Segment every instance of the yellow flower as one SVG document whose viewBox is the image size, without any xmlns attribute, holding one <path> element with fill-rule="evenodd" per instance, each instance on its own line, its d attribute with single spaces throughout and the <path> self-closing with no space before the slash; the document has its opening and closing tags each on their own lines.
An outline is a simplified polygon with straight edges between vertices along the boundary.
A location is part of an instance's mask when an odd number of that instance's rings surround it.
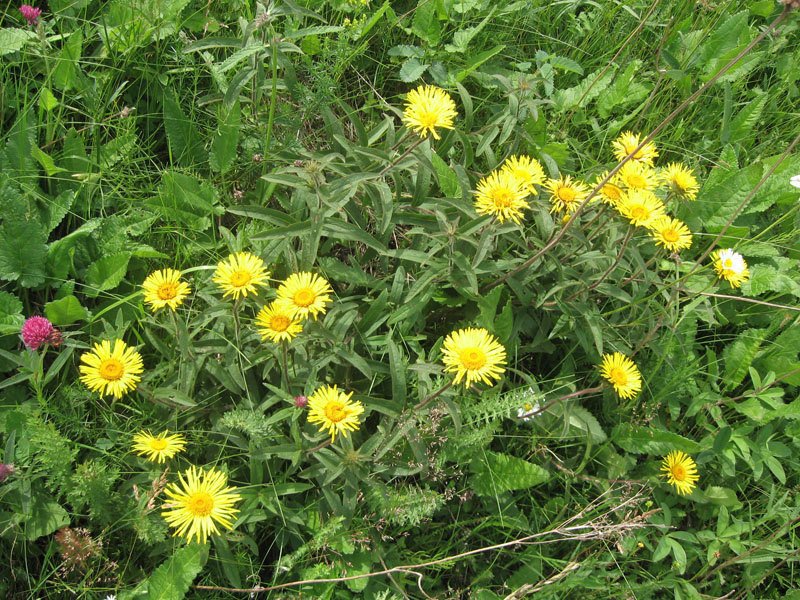
<svg viewBox="0 0 800 600">
<path fill-rule="evenodd" d="M 407 128 L 417 132 L 423 139 L 430 132 L 435 139 L 440 139 L 440 135 L 436 132 L 436 128 L 454 129 L 453 120 L 457 115 L 456 106 L 450 95 L 442 89 L 429 85 L 420 87 L 408 93 L 402 120 Z"/>
<path fill-rule="evenodd" d="M 622 160 L 637 148 L 641 142 L 640 135 L 629 131 L 626 131 L 617 138 L 612 144 L 614 155 L 620 162 Z M 639 162 L 651 165 L 653 164 L 653 159 L 659 156 L 655 144 L 651 141 L 646 144 L 633 156 L 629 162 Z"/>
<path fill-rule="evenodd" d="M 590 190 L 586 184 L 578 180 L 573 180 L 571 176 L 562 176 L 557 179 L 548 179 L 545 186 L 551 194 L 550 199 L 553 205 L 550 212 L 560 212 L 564 210 L 571 213 L 583 202 L 588 195 Z"/>
<path fill-rule="evenodd" d="M 665 216 L 665 208 L 662 201 L 657 198 L 652 192 L 631 190 L 623 196 L 623 198 L 617 207 L 621 215 L 626 218 L 634 225 L 648 227 L 657 218 Z"/>
<path fill-rule="evenodd" d="M 136 388 L 136 384 L 142 379 L 137 375 L 143 371 L 142 357 L 135 349 L 126 345 L 124 341 L 116 339 L 112 350 L 111 341 L 105 340 L 99 344 L 95 343 L 93 351 L 84 352 L 81 357 L 81 361 L 86 364 L 80 365 L 79 370 L 83 374 L 79 379 L 92 391 L 98 391 L 102 394 L 110 394 L 117 398 L 121 398 L 127 392 Z"/>
<path fill-rule="evenodd" d="M 309 272 L 301 272 L 290 275 L 278 288 L 275 308 L 287 314 L 293 319 L 302 319 L 311 316 L 316 320 L 319 313 L 324 314 L 326 310 L 326 304 L 331 302 L 332 288 L 324 278 Z"/>
<path fill-rule="evenodd" d="M 348 394 L 338 391 L 337 386 L 323 385 L 307 398 L 309 411 L 308 418 L 308 423 L 318 423 L 318 427 L 321 432 L 329 431 L 331 438 L 331 442 L 335 441 L 336 434 L 347 436 L 348 432 L 357 430 L 360 426 L 358 416 L 364 412 L 364 406 L 358 401 L 350 401 L 353 392 Z"/>
<path fill-rule="evenodd" d="M 678 494 L 681 495 L 691 494 L 699 478 L 695 462 L 692 458 L 680 451 L 672 451 L 663 459 L 661 468 L 662 476 L 667 478 L 667 482 L 675 487 Z"/>
<path fill-rule="evenodd" d="M 145 303 L 150 304 L 153 310 L 167 306 L 174 311 L 191 292 L 190 286 L 185 282 L 181 281 L 181 272 L 173 269 L 165 269 L 151 273 L 144 281 L 142 285 L 144 292 L 144 299 Z"/>
<path fill-rule="evenodd" d="M 527 189 L 523 186 L 521 181 L 509 172 L 503 171 L 494 171 L 478 182 L 474 205 L 477 213 L 482 215 L 486 214 L 495 216 L 501 224 L 508 218 L 519 225 L 523 210 L 529 206 L 525 199 L 528 195 Z"/>
<path fill-rule="evenodd" d="M 652 221 L 649 226 L 650 232 L 656 244 L 664 247 L 669 251 L 674 252 L 691 247 L 692 241 L 692 233 L 683 222 L 665 215 L 657 218 Z"/>
<path fill-rule="evenodd" d="M 467 388 L 474 382 L 481 381 L 488 385 L 492 385 L 490 377 L 499 380 L 506 369 L 501 365 L 506 365 L 506 349 L 484 328 L 468 328 L 451 332 L 445 339 L 443 345 L 443 362 L 445 366 L 444 372 L 456 372 L 454 383 L 458 384 L 463 380 Z"/>
<path fill-rule="evenodd" d="M 518 156 L 511 156 L 503 163 L 501 171 L 506 172 L 514 176 L 527 191 L 534 195 L 538 193 L 535 186 L 543 183 L 546 178 L 541 164 L 536 160 L 525 155 Z"/>
<path fill-rule="evenodd" d="M 276 302 L 272 302 L 269 306 L 262 307 L 256 317 L 255 323 L 259 328 L 259 332 L 264 340 L 270 339 L 274 342 L 286 341 L 290 341 L 302 331 L 302 325 L 299 321 L 294 321 L 289 314 L 278 306 Z"/>
<path fill-rule="evenodd" d="M 223 297 L 230 295 L 236 300 L 241 296 L 246 297 L 248 293 L 257 294 L 256 285 L 266 286 L 270 273 L 266 270 L 262 259 L 248 252 L 240 252 L 231 255 L 225 260 L 219 262 L 212 280 L 224 291 Z"/>
<path fill-rule="evenodd" d="M 634 162 L 631 161 L 625 164 L 620 170 L 617 175 L 618 181 L 631 190 L 648 191 L 653 192 L 658 186 L 658 178 L 654 169 L 647 164 Z"/>
<path fill-rule="evenodd" d="M 726 279 L 734 287 L 740 287 L 742 283 L 749 279 L 749 270 L 746 262 L 742 255 L 730 249 L 722 249 L 714 252 L 711 256 L 715 269 L 719 277 Z"/>
<path fill-rule="evenodd" d="M 699 185 L 691 170 L 680 163 L 669 163 L 660 176 L 662 181 L 670 186 L 672 192 L 682 198 L 693 200 L 695 199 L 699 190 Z"/>
<path fill-rule="evenodd" d="M 636 365 L 631 359 L 619 352 L 611 354 L 603 354 L 600 371 L 602 376 L 612 383 L 614 388 L 621 398 L 631 398 L 636 396 L 641 389 L 641 375 Z"/>
<path fill-rule="evenodd" d="M 231 520 L 238 511 L 233 505 L 242 499 L 235 488 L 226 487 L 227 477 L 223 472 L 212 469 L 208 471 L 191 466 L 186 472 L 179 474 L 180 484 L 174 483 L 167 486 L 165 493 L 169 500 L 161 506 L 165 509 L 161 513 L 170 527 L 177 528 L 173 535 L 185 537 L 190 542 L 194 537 L 198 543 L 205 544 L 209 534 L 219 534 L 218 524 L 230 530 L 233 526 Z"/>
<path fill-rule="evenodd" d="M 133 437 L 133 451 L 140 456 L 146 456 L 147 459 L 153 462 L 163 463 L 168 458 L 172 457 L 185 449 L 185 438 L 179 434 L 167 435 L 167 430 L 158 436 L 153 436 L 149 430 L 140 432 Z"/>
<path fill-rule="evenodd" d="M 614 207 L 616 207 L 623 197 L 624 191 L 617 184 L 618 180 L 618 176 L 614 176 L 599 189 L 597 194 L 604 203 Z M 594 186 L 598 185 L 601 181 L 607 177 L 608 172 L 607 170 L 595 178 Z"/>
</svg>

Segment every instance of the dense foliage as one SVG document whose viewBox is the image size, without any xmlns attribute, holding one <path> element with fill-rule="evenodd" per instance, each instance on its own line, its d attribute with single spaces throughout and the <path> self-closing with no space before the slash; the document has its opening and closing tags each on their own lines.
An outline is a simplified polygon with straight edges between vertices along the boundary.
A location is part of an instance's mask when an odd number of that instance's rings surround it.
<svg viewBox="0 0 800 600">
<path fill-rule="evenodd" d="M 772 0 L 709 2 L 556 2 L 493 0 L 278 0 L 271 2 L 164 0 L 54 0 L 40 9 L 7 5 L 0 26 L 0 430 L 0 595 L 10 598 L 307 598 L 793 598 L 798 547 L 800 440 L 800 278 L 798 125 L 800 16 Z"/>
</svg>

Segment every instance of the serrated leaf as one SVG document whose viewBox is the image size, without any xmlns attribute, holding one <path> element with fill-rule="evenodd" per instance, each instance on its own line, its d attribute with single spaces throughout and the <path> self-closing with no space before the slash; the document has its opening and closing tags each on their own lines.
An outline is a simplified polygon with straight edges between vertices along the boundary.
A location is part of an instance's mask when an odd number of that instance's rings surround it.
<svg viewBox="0 0 800 600">
<path fill-rule="evenodd" d="M 201 139 L 193 122 L 187 117 L 171 94 L 165 93 L 163 97 L 163 111 L 164 125 L 173 158 L 176 162 L 189 166 L 196 163 L 204 162 L 205 158 Z"/>
<path fill-rule="evenodd" d="M 208 546 L 204 544 L 191 543 L 176 550 L 174 554 L 155 570 L 148 580 L 148 600 L 183 600 L 190 586 L 202 569 L 208 559 Z"/>
<path fill-rule="evenodd" d="M 470 466 L 475 474 L 471 477 L 470 482 L 475 492 L 480 495 L 491 496 L 512 490 L 525 489 L 546 482 L 550 476 L 548 471 L 537 465 L 510 455 L 486 451 L 485 460 L 478 458 L 474 459 Z"/>
<path fill-rule="evenodd" d="M 57 326 L 66 326 L 81 320 L 87 320 L 88 316 L 87 310 L 81 305 L 79 300 L 73 295 L 69 295 L 59 299 L 49 302 L 45 306 L 45 314 L 52 323 Z"/>
<path fill-rule="evenodd" d="M 607 438 L 606 434 L 595 417 L 586 409 L 577 405 L 571 405 L 568 410 L 569 425 L 586 433 L 590 438 L 593 444 L 599 444 L 605 442 Z"/>
<path fill-rule="evenodd" d="M 412 24 L 412 32 L 430 45 L 435 47 L 439 44 L 441 37 L 441 27 L 436 14 L 436 3 L 428 0 L 419 0 L 418 6 L 414 12 L 414 18 Z"/>
<path fill-rule="evenodd" d="M 629 453 L 636 454 L 646 454 L 665 455 L 674 450 L 679 450 L 690 454 L 695 453 L 700 449 L 700 445 L 696 442 L 675 433 L 629 423 L 621 423 L 614 427 L 611 434 L 612 441 Z"/>
<path fill-rule="evenodd" d="M 446 197 L 460 197 L 460 191 L 458 183 L 458 179 L 455 173 L 445 161 L 434 152 L 431 152 L 431 161 L 436 172 L 440 188 Z"/>
<path fill-rule="evenodd" d="M 747 374 L 755 356 L 770 331 L 766 329 L 748 329 L 739 334 L 736 340 L 726 346 L 723 353 L 723 357 L 725 361 L 725 375 L 726 389 L 730 390 L 739 385 Z"/>
<path fill-rule="evenodd" d="M 224 210 L 219 204 L 219 197 L 217 192 L 210 184 L 202 183 L 193 177 L 175 172 L 165 172 L 162 177 L 162 182 L 156 197 L 146 200 L 145 205 L 160 213 L 167 220 L 181 224 L 196 231 L 203 231 L 211 226 L 211 216 L 223 214 Z"/>
<path fill-rule="evenodd" d="M 408 83 L 418 80 L 424 73 L 430 65 L 421 63 L 418 59 L 413 57 L 406 60 L 403 64 L 398 75 L 401 81 Z"/>
<path fill-rule="evenodd" d="M 17 28 L 0 28 L 0 56 L 5 55 L 20 50 L 29 42 L 38 38 L 34 31 Z"/>
<path fill-rule="evenodd" d="M 579 84 L 573 87 L 562 90 L 558 90 L 554 93 L 553 98 L 555 108 L 560 111 L 568 110 L 578 106 L 584 107 L 592 100 L 601 94 L 611 82 L 615 74 L 615 69 L 612 68 L 602 74 L 599 70 L 590 74 Z"/>
<path fill-rule="evenodd" d="M 130 252 L 121 252 L 103 258 L 91 264 L 88 268 L 86 274 L 86 288 L 85 292 L 87 296 L 93 297 L 97 296 L 99 292 L 109 290 L 115 288 L 123 279 L 127 271 L 127 267 L 131 256 Z"/>
<path fill-rule="evenodd" d="M 14 219 L 4 222 L 0 230 L 0 279 L 11 281 L 18 281 L 24 287 L 35 287 L 45 282 L 45 262 L 47 254 L 46 237 L 39 224 L 33 221 L 23 221 Z"/>
<path fill-rule="evenodd" d="M 41 109 L 45 111 L 49 112 L 58 106 L 58 101 L 49 88 L 43 87 L 40 91 L 39 100 L 38 104 Z"/>
<path fill-rule="evenodd" d="M 30 506 L 31 511 L 30 516 L 25 523 L 25 536 L 29 541 L 33 541 L 43 536 L 49 535 L 70 522 L 67 511 L 59 504 L 48 496 L 40 495 L 36 494 L 33 502 Z"/>
<path fill-rule="evenodd" d="M 20 300 L 14 294 L 0 290 L 0 334 L 18 333 L 25 319 L 22 314 L 23 306 Z"/>
<path fill-rule="evenodd" d="M 241 120 L 241 112 L 239 103 L 235 102 L 219 125 L 218 129 L 214 137 L 209 154 L 209 163 L 213 171 L 220 173 L 225 173 L 230 168 L 237 153 Z"/>
<path fill-rule="evenodd" d="M 50 78 L 56 88 L 67 90 L 73 88 L 75 83 L 77 66 L 80 62 L 83 39 L 83 33 L 81 28 L 76 28 L 63 45 L 61 51 L 58 61 L 56 62 Z"/>
<path fill-rule="evenodd" d="M 742 284 L 741 291 L 744 296 L 754 297 L 768 291 L 772 291 L 780 293 L 790 293 L 796 296 L 800 296 L 800 286 L 792 275 L 780 272 L 775 267 L 765 264 L 755 264 L 750 269 L 750 277 L 746 282 Z"/>
</svg>

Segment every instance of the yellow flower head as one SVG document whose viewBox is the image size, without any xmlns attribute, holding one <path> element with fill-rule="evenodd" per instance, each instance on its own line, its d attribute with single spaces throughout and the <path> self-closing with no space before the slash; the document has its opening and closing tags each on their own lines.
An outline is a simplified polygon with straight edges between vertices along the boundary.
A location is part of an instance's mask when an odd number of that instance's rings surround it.
<svg viewBox="0 0 800 600">
<path fill-rule="evenodd" d="M 692 170 L 680 163 L 669 163 L 666 168 L 662 171 L 660 176 L 662 181 L 670 186 L 671 191 L 681 198 L 692 200 L 696 199 L 697 193 L 699 190 L 699 185 L 697 180 L 694 176 Z"/>
<path fill-rule="evenodd" d="M 511 156 L 502 165 L 501 171 L 509 173 L 517 179 L 527 192 L 536 195 L 538 192 L 535 186 L 543 183 L 546 178 L 542 166 L 537 160 L 522 154 L 521 156 Z"/>
<path fill-rule="evenodd" d="M 614 176 L 599 189 L 597 195 L 604 203 L 614 207 L 616 207 L 622 199 L 624 192 L 622 188 L 618 184 L 618 176 Z M 596 186 L 607 177 L 608 171 L 607 170 L 595 177 L 594 185 Z"/>
<path fill-rule="evenodd" d="M 557 179 L 548 179 L 545 186 L 551 194 L 550 199 L 553 206 L 549 212 L 560 212 L 564 210 L 571 213 L 583 202 L 588 195 L 590 191 L 588 187 L 584 182 L 577 180 L 573 180 L 571 176 L 562 176 Z"/>
<path fill-rule="evenodd" d="M 223 297 L 230 295 L 236 300 L 241 296 L 246 297 L 248 293 L 257 294 L 256 285 L 267 286 L 270 273 L 266 270 L 262 259 L 248 252 L 240 252 L 231 255 L 225 260 L 219 262 L 212 280 L 224 291 Z"/>
<path fill-rule="evenodd" d="M 407 94 L 407 101 L 402 120 L 407 128 L 414 131 L 424 138 L 430 132 L 435 139 L 440 139 L 440 135 L 436 132 L 436 128 L 454 129 L 453 120 L 457 116 L 456 105 L 448 93 L 437 87 L 429 85 L 421 86 Z"/>
<path fill-rule="evenodd" d="M 454 383 L 458 384 L 463 380 L 467 388 L 474 382 L 481 381 L 488 385 L 493 385 L 489 378 L 499 380 L 505 370 L 506 358 L 506 349 L 484 328 L 468 328 L 451 332 L 445 339 L 443 345 L 443 362 L 445 366 L 444 372 L 456 372 Z"/>
<path fill-rule="evenodd" d="M 711 256 L 715 269 L 719 277 L 726 279 L 733 287 L 740 287 L 742 283 L 749 279 L 749 270 L 746 262 L 742 255 L 730 249 L 722 249 L 714 252 Z"/>
<path fill-rule="evenodd" d="M 290 275 L 278 288 L 276 301 L 274 304 L 275 308 L 289 315 L 293 320 L 302 319 L 312 316 L 316 321 L 317 315 L 326 313 L 326 305 L 331 302 L 332 288 L 324 278 L 309 272 L 301 272 Z"/>
<path fill-rule="evenodd" d="M 678 494 L 681 495 L 691 494 L 699 478 L 695 462 L 692 458 L 680 451 L 672 451 L 663 459 L 661 469 L 662 473 L 661 476 L 667 478 L 667 482 L 675 487 Z"/>
<path fill-rule="evenodd" d="M 346 437 L 348 432 L 357 430 L 360 426 L 358 416 L 364 412 L 364 406 L 358 401 L 351 401 L 352 393 L 347 394 L 338 390 L 337 386 L 324 385 L 312 393 L 308 398 L 308 423 L 316 423 L 321 432 L 329 431 L 332 443 L 337 433 Z"/>
<path fill-rule="evenodd" d="M 665 215 L 652 220 L 649 226 L 650 233 L 656 244 L 664 247 L 669 251 L 674 252 L 691 247 L 692 241 L 692 233 L 683 222 Z"/>
<path fill-rule="evenodd" d="M 258 327 L 259 332 L 264 340 L 268 339 L 274 342 L 289 341 L 298 335 L 302 330 L 302 323 L 298 321 L 293 320 L 287 311 L 281 309 L 276 302 L 272 302 L 269 306 L 262 307 L 256 317 L 255 323 Z"/>
<path fill-rule="evenodd" d="M 652 192 L 644 191 L 629 190 L 623 197 L 617 207 L 621 215 L 627 219 L 633 224 L 638 226 L 649 227 L 654 220 L 665 215 L 665 208 L 662 201 L 657 198 Z"/>
<path fill-rule="evenodd" d="M 165 269 L 151 273 L 144 281 L 142 285 L 144 292 L 144 299 L 145 303 L 150 304 L 153 310 L 167 306 L 174 311 L 191 292 L 190 286 L 185 282 L 181 281 L 181 272 L 173 269 Z"/>
<path fill-rule="evenodd" d="M 637 148 L 641 142 L 640 135 L 629 131 L 625 131 L 612 144 L 614 155 L 620 162 L 622 160 Z M 651 141 L 646 144 L 633 156 L 629 162 L 638 162 L 653 165 L 653 159 L 659 156 L 655 144 Z"/>
<path fill-rule="evenodd" d="M 219 534 L 218 524 L 230 530 L 234 526 L 231 520 L 239 511 L 233 505 L 242 499 L 235 488 L 227 487 L 227 476 L 223 472 L 212 469 L 207 471 L 191 466 L 186 472 L 179 474 L 180 484 L 174 482 L 166 487 L 165 494 L 169 500 L 161 506 L 165 509 L 161 513 L 170 527 L 177 528 L 173 535 L 185 537 L 190 542 L 194 537 L 198 543 L 205 544 L 209 534 Z"/>
<path fill-rule="evenodd" d="M 647 164 L 630 161 L 621 168 L 617 175 L 617 180 L 629 190 L 648 191 L 653 192 L 658 186 L 658 178 L 653 168 Z"/>
<path fill-rule="evenodd" d="M 153 462 L 163 463 L 165 459 L 170 458 L 185 449 L 185 438 L 179 434 L 167 435 L 167 430 L 158 436 L 154 436 L 148 431 L 142 431 L 133 436 L 133 451 L 140 456 L 146 456 L 147 459 Z"/>
<path fill-rule="evenodd" d="M 474 205 L 477 213 L 482 215 L 486 214 L 495 216 L 501 224 L 508 218 L 519 225 L 523 210 L 529 206 L 526 200 L 528 192 L 522 182 L 509 172 L 503 171 L 494 171 L 478 182 Z"/>
<path fill-rule="evenodd" d="M 600 369 L 601 375 L 611 383 L 619 396 L 626 399 L 635 397 L 641 389 L 642 382 L 640 373 L 634 362 L 626 356 L 618 352 L 611 354 L 603 354 Z"/>
<path fill-rule="evenodd" d="M 136 388 L 136 384 L 141 380 L 139 374 L 143 372 L 142 357 L 135 349 L 126 345 L 124 341 L 116 339 L 112 350 L 111 341 L 105 340 L 99 344 L 95 343 L 93 351 L 84 352 L 81 357 L 81 362 L 85 363 L 78 368 L 82 374 L 80 380 L 92 391 L 100 391 L 101 395 L 110 394 L 117 398 L 121 398 L 127 392 Z"/>
</svg>

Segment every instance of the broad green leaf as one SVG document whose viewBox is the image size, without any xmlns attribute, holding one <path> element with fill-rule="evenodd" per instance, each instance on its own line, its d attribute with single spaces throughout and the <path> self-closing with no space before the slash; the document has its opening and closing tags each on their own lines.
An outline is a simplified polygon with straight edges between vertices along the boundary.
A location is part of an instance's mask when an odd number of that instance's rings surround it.
<svg viewBox="0 0 800 600">
<path fill-rule="evenodd" d="M 74 87 L 76 70 L 80 60 L 83 41 L 83 34 L 81 28 L 75 28 L 74 31 L 63 45 L 61 51 L 50 78 L 56 88 L 67 90 Z"/>
<path fill-rule="evenodd" d="M 163 174 L 162 181 L 158 191 L 158 195 L 145 201 L 145 205 L 157 211 L 167 220 L 181 224 L 195 231 L 204 231 L 210 227 L 212 222 L 211 216 L 224 214 L 224 210 L 219 204 L 219 195 L 215 188 L 209 183 L 201 182 L 194 177 L 180 173 L 168 171 Z"/>
<path fill-rule="evenodd" d="M 58 101 L 49 88 L 43 87 L 40 92 L 39 99 L 39 107 L 43 110 L 49 112 L 58 106 Z"/>
<path fill-rule="evenodd" d="M 238 102 L 235 102 L 221 121 L 212 142 L 211 148 L 209 152 L 209 163 L 212 170 L 219 173 L 224 173 L 229 170 L 237 153 L 241 120 L 241 110 Z M 224 107 L 220 110 L 225 110 Z"/>
<path fill-rule="evenodd" d="M 62 298 L 47 303 L 44 310 L 47 317 L 55 326 L 63 326 L 70 325 L 78 321 L 87 320 L 88 316 L 86 308 L 81 305 L 79 300 L 73 295 L 69 295 Z"/>
<path fill-rule="evenodd" d="M 725 375 L 726 389 L 731 390 L 739 385 L 747 374 L 756 354 L 769 333 L 769 329 L 747 329 L 738 335 L 737 339 L 726 346 L 723 353 L 723 357 L 725 361 Z"/>
<path fill-rule="evenodd" d="M 613 79 L 615 74 L 615 68 L 612 67 L 603 74 L 599 71 L 591 73 L 579 84 L 573 87 L 561 90 L 556 90 L 553 96 L 554 105 L 557 111 L 562 111 L 568 110 L 578 106 L 584 107 L 592 100 L 601 94 L 609 85 Z"/>
<path fill-rule="evenodd" d="M 45 261 L 47 254 L 46 237 L 39 224 L 33 221 L 23 221 L 15 219 L 5 221 L 0 228 L 0 279 L 11 281 L 17 281 L 24 287 L 35 287 L 45 282 Z"/>
<path fill-rule="evenodd" d="M 410 83 L 418 80 L 423 75 L 430 65 L 426 63 L 422 63 L 416 58 L 413 57 L 406 60 L 403 64 L 398 75 L 401 81 L 405 83 Z"/>
<path fill-rule="evenodd" d="M 741 506 L 741 503 L 738 499 L 735 491 L 727 487 L 715 486 L 710 486 L 703 491 L 704 498 L 713 504 L 721 505 L 730 508 L 734 507 L 737 508 Z"/>
<path fill-rule="evenodd" d="M 0 334 L 18 333 L 25 319 L 22 314 L 23 306 L 21 302 L 14 294 L 0 290 Z"/>
<path fill-rule="evenodd" d="M 25 535 L 28 540 L 33 541 L 43 536 L 49 535 L 66 525 L 70 522 L 69 516 L 66 510 L 59 504 L 48 496 L 37 494 L 34 498 L 31 508 L 30 516 L 25 523 Z"/>
<path fill-rule="evenodd" d="M 17 28 L 0 28 L 0 57 L 22 49 L 30 41 L 37 39 L 37 35 L 34 31 Z"/>
<path fill-rule="evenodd" d="M 208 558 L 208 544 L 189 543 L 188 545 L 178 548 L 173 555 L 164 562 L 153 572 L 148 581 L 148 600 L 182 600 L 188 591 L 190 586 L 202 569 Z"/>
<path fill-rule="evenodd" d="M 433 151 L 430 158 L 436 172 L 439 185 L 445 196 L 452 197 L 460 197 L 461 195 L 457 177 L 452 168 L 441 158 Z"/>
<path fill-rule="evenodd" d="M 163 97 L 163 122 L 170 148 L 172 160 L 187 166 L 205 161 L 205 152 L 202 146 L 202 141 L 194 124 L 184 113 L 178 103 L 170 93 L 165 93 Z"/>
<path fill-rule="evenodd" d="M 611 434 L 611 440 L 628 452 L 634 454 L 642 454 L 665 455 L 674 450 L 679 450 L 690 454 L 699 451 L 700 445 L 694 441 L 675 433 L 629 423 L 622 423 L 614 427 Z"/>
<path fill-rule="evenodd" d="M 130 252 L 121 252 L 103 258 L 91 264 L 87 270 L 86 275 L 86 284 L 85 292 L 87 296 L 93 297 L 97 296 L 100 292 L 112 289 L 119 285 L 126 274 L 129 260 L 131 256 Z"/>
<path fill-rule="evenodd" d="M 392 400 L 399 407 L 404 406 L 406 399 L 406 372 L 407 368 L 401 350 L 387 334 L 386 341 L 387 350 L 389 357 L 390 369 L 392 388 Z"/>
<path fill-rule="evenodd" d="M 546 482 L 550 476 L 548 471 L 535 464 L 510 455 L 487 451 L 484 459 L 475 457 L 470 466 L 474 474 L 470 480 L 472 487 L 477 494 L 485 496 L 491 496 L 512 490 L 525 489 Z"/>
<path fill-rule="evenodd" d="M 412 24 L 412 32 L 433 47 L 438 46 L 441 38 L 441 27 L 436 14 L 436 3 L 428 0 L 419 0 L 417 8 L 414 12 L 414 16 Z"/>
<path fill-rule="evenodd" d="M 569 425 L 585 433 L 591 440 L 593 444 L 599 444 L 605 442 L 608 437 L 597 420 L 588 410 L 578 405 L 571 405 L 567 410 Z"/>
</svg>

